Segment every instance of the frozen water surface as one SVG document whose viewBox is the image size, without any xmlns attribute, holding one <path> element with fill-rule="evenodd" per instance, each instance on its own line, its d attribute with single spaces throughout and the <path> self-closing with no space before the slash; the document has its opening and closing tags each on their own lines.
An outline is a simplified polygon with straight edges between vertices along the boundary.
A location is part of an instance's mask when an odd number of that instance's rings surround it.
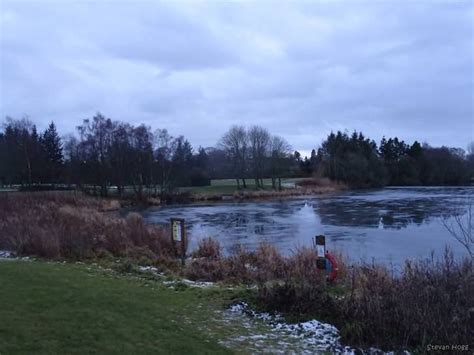
<svg viewBox="0 0 474 355">
<path fill-rule="evenodd" d="M 354 260 L 374 261 L 389 263 L 400 264 L 407 258 L 428 258 L 433 250 L 439 257 L 447 244 L 451 247 L 456 256 L 464 255 L 463 249 L 448 233 L 442 223 L 443 218 L 451 219 L 455 215 L 465 215 L 469 204 L 474 202 L 474 187 L 413 187 L 350 191 L 332 195 L 278 200 L 267 200 L 201 204 L 173 205 L 160 208 L 151 208 L 140 212 L 150 223 L 168 224 L 171 217 L 185 218 L 192 249 L 199 239 L 210 236 L 219 240 L 226 253 L 230 253 L 240 244 L 251 250 L 255 249 L 263 241 L 273 244 L 284 254 L 291 254 L 298 246 L 312 246 L 311 238 L 318 234 L 326 234 L 328 250 L 335 249 L 345 252 Z"/>
</svg>

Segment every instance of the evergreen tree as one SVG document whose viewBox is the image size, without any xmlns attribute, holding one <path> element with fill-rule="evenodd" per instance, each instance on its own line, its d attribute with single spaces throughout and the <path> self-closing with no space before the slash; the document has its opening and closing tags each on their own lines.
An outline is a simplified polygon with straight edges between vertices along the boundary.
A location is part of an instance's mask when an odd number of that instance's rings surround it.
<svg viewBox="0 0 474 355">
<path fill-rule="evenodd" d="M 198 152 L 193 158 L 192 167 L 190 174 L 190 182 L 191 186 L 205 186 L 210 185 L 210 178 L 208 162 L 209 162 L 209 158 L 204 148 L 199 147 Z"/>
<path fill-rule="evenodd" d="M 198 153 L 195 159 L 195 166 L 201 169 L 206 169 L 207 167 L 208 162 L 209 158 L 204 148 L 200 147 L 199 146 Z"/>
<path fill-rule="evenodd" d="M 333 180 L 344 182 L 350 185 L 359 187 L 384 185 L 385 180 L 385 170 L 382 162 L 379 156 L 376 143 L 372 140 L 365 138 L 363 134 L 355 132 L 350 136 L 339 131 L 335 134 L 331 133 L 323 143 L 319 151 L 320 159 L 323 165 L 326 176 Z"/>
<path fill-rule="evenodd" d="M 62 144 L 61 139 L 58 134 L 54 122 L 51 122 L 47 129 L 43 133 L 40 138 L 41 152 L 42 159 L 44 164 L 44 174 L 41 174 L 45 179 L 46 182 L 53 183 L 58 181 L 63 163 L 63 157 Z"/>
<path fill-rule="evenodd" d="M 173 161 L 175 176 L 175 181 L 177 186 L 188 186 L 192 183 L 190 181 L 189 171 L 192 167 L 192 162 L 193 158 L 192 151 L 192 147 L 190 143 L 181 136 L 177 138 L 176 143 L 175 149 L 173 153 Z"/>
</svg>

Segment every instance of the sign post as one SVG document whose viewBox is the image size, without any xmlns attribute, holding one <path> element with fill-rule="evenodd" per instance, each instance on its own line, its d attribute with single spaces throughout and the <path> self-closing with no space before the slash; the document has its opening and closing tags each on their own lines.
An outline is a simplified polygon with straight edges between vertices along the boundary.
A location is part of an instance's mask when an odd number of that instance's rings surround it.
<svg viewBox="0 0 474 355">
<path fill-rule="evenodd" d="M 317 265 L 318 269 L 323 270 L 327 269 L 326 268 L 326 249 L 325 236 L 323 235 L 319 235 L 315 237 L 315 243 L 317 255 Z"/>
<path fill-rule="evenodd" d="M 334 282 L 337 277 L 339 268 L 335 257 L 329 253 L 326 249 L 325 236 L 323 235 L 318 235 L 313 238 L 313 243 L 316 250 L 317 259 L 316 260 L 317 268 L 320 270 L 324 270 L 329 273 L 326 279 L 329 282 Z"/>
<path fill-rule="evenodd" d="M 170 218 L 171 230 L 171 240 L 175 250 L 176 255 L 181 257 L 182 265 L 186 264 L 185 263 L 186 245 L 187 241 L 186 239 L 185 220 L 181 218 Z"/>
</svg>

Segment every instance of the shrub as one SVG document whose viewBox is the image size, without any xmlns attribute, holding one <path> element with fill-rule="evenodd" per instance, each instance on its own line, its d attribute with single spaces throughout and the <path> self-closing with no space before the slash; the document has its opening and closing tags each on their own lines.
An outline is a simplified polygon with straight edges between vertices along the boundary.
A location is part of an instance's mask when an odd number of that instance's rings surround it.
<svg viewBox="0 0 474 355">
<path fill-rule="evenodd" d="M 474 338 L 474 280 L 472 260 L 466 259 L 456 263 L 448 250 L 443 260 L 439 261 L 432 259 L 428 261 L 407 262 L 401 275 L 393 275 L 383 266 L 361 267 L 355 269 L 355 292 L 341 304 L 340 324 L 345 339 L 349 342 L 364 345 L 376 345 L 385 349 L 414 348 L 425 349 L 427 344 L 466 344 L 471 345 Z M 350 329 L 346 327 L 347 321 L 353 325 Z"/>
<path fill-rule="evenodd" d="M 287 314 L 290 318 L 299 320 L 314 317 L 326 319 L 331 318 L 335 310 L 336 305 L 334 300 L 327 291 L 325 283 L 320 280 L 316 279 L 311 282 L 299 280 L 288 280 L 281 282 L 267 283 L 259 287 L 257 298 L 259 307 L 270 312 L 278 311 Z"/>
<path fill-rule="evenodd" d="M 213 258 L 215 259 L 220 257 L 221 255 L 221 250 L 220 243 L 216 240 L 212 238 L 208 237 L 210 238 L 204 238 L 199 241 L 197 249 L 193 252 L 192 256 L 195 258 Z"/>
<path fill-rule="evenodd" d="M 284 257 L 272 246 L 263 243 L 255 252 L 248 252 L 241 248 L 228 257 L 214 257 L 211 252 L 187 266 L 186 274 L 193 279 L 257 284 L 256 304 L 260 309 L 271 312 L 279 311 L 295 321 L 316 318 L 333 323 L 340 329 L 344 342 L 355 346 L 368 347 L 374 346 L 388 350 L 412 349 L 424 351 L 427 344 L 472 344 L 474 324 L 474 280 L 472 260 L 455 261 L 449 251 L 442 260 L 407 262 L 402 271 L 395 272 L 384 265 L 370 265 L 358 264 L 348 268 L 343 256 L 336 253 L 340 271 L 337 284 L 327 284 L 324 273 L 317 269 L 315 251 L 303 247 L 290 257 Z M 202 245 L 213 245 L 210 239 Z"/>
<path fill-rule="evenodd" d="M 206 258 L 202 258 L 191 261 L 193 262 L 187 264 L 183 274 L 191 280 L 208 281 L 213 281 L 211 282 L 221 281 L 225 279 L 226 274 L 225 270 L 226 268 L 225 264 L 222 259 Z"/>
<path fill-rule="evenodd" d="M 279 262 L 280 272 L 277 272 L 278 278 L 274 278 L 274 282 L 267 282 L 259 286 L 257 299 L 259 306 L 267 311 L 277 311 L 285 313 L 292 318 L 307 318 L 313 316 L 324 317 L 334 309 L 334 303 L 328 291 L 328 286 L 326 283 L 326 274 L 317 268 L 317 256 L 313 249 L 307 248 L 299 248 L 293 255 L 287 258 L 281 258 Z"/>
<path fill-rule="evenodd" d="M 257 297 L 257 305 L 264 310 L 282 312 L 292 319 L 302 320 L 312 317 L 331 322 L 339 328 L 344 342 L 354 346 L 369 347 L 374 346 L 387 350 L 413 349 L 425 352 L 427 344 L 464 344 L 473 347 L 474 331 L 474 280 L 472 260 L 467 258 L 462 261 L 455 261 L 449 251 L 441 261 L 427 261 L 407 262 L 403 270 L 398 274 L 381 265 L 357 265 L 352 268 L 343 267 L 343 271 L 337 285 L 328 285 L 315 266 L 315 253 L 308 249 L 301 249 L 293 256 L 287 259 L 285 265 L 285 277 L 279 281 L 267 282 L 259 285 Z"/>
<path fill-rule="evenodd" d="M 277 250 L 274 246 L 267 243 L 262 243 L 258 248 L 255 254 L 255 261 L 252 268 L 253 274 L 253 279 L 258 283 L 264 283 L 273 280 L 277 280 L 283 278 L 285 274 L 286 266 L 286 262 L 284 258 Z"/>
<path fill-rule="evenodd" d="M 167 236 L 166 231 L 159 227 L 145 224 L 140 215 L 132 213 L 125 219 L 102 212 L 105 206 L 110 206 L 110 202 L 105 202 L 75 193 L 59 193 L 17 193 L 0 195 L 0 248 L 13 250 L 19 255 L 34 255 L 51 258 L 81 259 L 97 257 L 105 255 L 120 256 L 127 256 L 135 258 L 144 257 L 153 260 L 172 257 L 173 253 L 171 242 Z"/>
</svg>

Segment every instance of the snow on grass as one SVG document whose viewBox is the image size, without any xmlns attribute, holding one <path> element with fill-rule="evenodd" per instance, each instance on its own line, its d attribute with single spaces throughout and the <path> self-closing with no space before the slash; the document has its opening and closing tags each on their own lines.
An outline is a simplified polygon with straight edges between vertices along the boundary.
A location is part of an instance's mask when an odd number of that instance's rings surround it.
<svg viewBox="0 0 474 355">
<path fill-rule="evenodd" d="M 206 288 L 211 287 L 215 285 L 213 282 L 207 282 L 193 281 L 186 279 L 180 279 L 182 280 L 177 280 L 165 281 L 161 282 L 165 285 L 171 287 L 179 285 L 183 285 L 183 284 L 190 287 L 202 288 Z"/>
<path fill-rule="evenodd" d="M 12 258 L 14 257 L 14 253 L 10 251 L 6 250 L 0 250 L 0 258 Z"/>
<path fill-rule="evenodd" d="M 158 268 L 151 266 L 139 266 L 138 269 L 140 272 L 145 273 L 150 273 L 156 276 L 163 277 L 166 275 L 162 272 L 160 272 Z"/>
<path fill-rule="evenodd" d="M 179 285 L 185 285 L 190 287 L 203 288 L 213 287 L 216 284 L 212 282 L 194 281 L 186 279 L 181 279 L 179 280 L 174 280 L 162 281 L 162 285 L 163 284 L 169 287 L 173 287 Z M 161 277 L 166 277 L 166 273 L 160 272 L 158 268 L 151 266 L 139 266 L 138 270 L 143 273 L 150 273 L 156 276 Z"/>
<path fill-rule="evenodd" d="M 394 352 L 384 352 L 379 349 L 371 348 L 364 350 L 342 345 L 339 330 L 333 325 L 315 320 L 297 323 L 287 323 L 280 314 L 272 314 L 260 312 L 251 309 L 247 303 L 241 302 L 231 305 L 227 311 L 232 317 L 240 316 L 246 318 L 245 321 L 249 330 L 253 328 L 252 334 L 245 336 L 241 335 L 232 339 L 228 340 L 222 344 L 230 347 L 244 343 L 253 342 L 256 351 L 270 351 L 272 353 L 287 353 L 310 354 L 325 352 L 341 354 L 354 354 L 358 353 L 374 355 L 379 354 L 394 354 Z M 270 331 L 255 331 L 256 327 L 251 325 L 250 320 L 259 320 L 269 327 Z M 409 355 L 409 352 L 405 351 L 401 354 Z"/>
<path fill-rule="evenodd" d="M 265 334 L 254 334 L 248 337 L 254 341 L 260 341 L 262 345 L 268 346 L 268 342 L 276 342 L 278 352 L 287 353 L 285 352 L 313 353 L 316 351 L 327 351 L 341 353 L 352 354 L 353 350 L 347 347 L 343 347 L 340 342 L 340 337 L 338 329 L 333 325 L 313 320 L 294 324 L 286 323 L 281 315 L 277 314 L 262 313 L 254 311 L 244 302 L 233 304 L 228 310 L 230 313 L 244 315 L 254 319 L 258 319 L 264 322 L 270 327 L 270 331 Z M 237 337 L 234 341 L 241 342 L 247 340 L 242 337 Z"/>
<path fill-rule="evenodd" d="M 0 261 L 18 260 L 25 261 L 29 261 L 33 260 L 29 257 L 28 256 L 22 257 L 17 256 L 14 252 L 7 250 L 0 250 Z"/>
</svg>

